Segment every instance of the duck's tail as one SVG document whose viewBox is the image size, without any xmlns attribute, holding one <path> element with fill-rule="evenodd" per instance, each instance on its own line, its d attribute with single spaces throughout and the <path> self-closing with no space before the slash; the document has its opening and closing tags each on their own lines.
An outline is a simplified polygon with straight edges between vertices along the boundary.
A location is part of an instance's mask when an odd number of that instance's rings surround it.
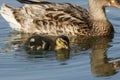
<svg viewBox="0 0 120 80">
<path fill-rule="evenodd" d="M 8 22 L 10 23 L 8 24 L 12 25 L 9 27 L 13 27 L 11 28 L 15 30 L 16 28 L 18 31 L 18 29 L 20 26 L 20 25 L 16 20 L 14 14 L 14 8 L 5 4 L 4 3 L 1 7 L 0 12 L 1 16 Z M 19 26 L 19 27 L 15 27 L 18 26 Z"/>
<path fill-rule="evenodd" d="M 5 19 L 8 21 L 9 21 L 9 19 L 12 15 L 13 18 L 13 8 L 5 4 L 4 4 L 1 6 L 0 13 L 3 17 Z M 10 20 L 10 21 L 11 21 L 12 20 Z"/>
</svg>

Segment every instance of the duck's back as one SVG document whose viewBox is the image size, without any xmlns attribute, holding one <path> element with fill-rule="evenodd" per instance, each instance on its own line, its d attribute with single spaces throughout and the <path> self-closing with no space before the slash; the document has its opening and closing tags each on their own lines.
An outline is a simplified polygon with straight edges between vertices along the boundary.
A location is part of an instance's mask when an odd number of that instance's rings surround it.
<svg viewBox="0 0 120 80">
<path fill-rule="evenodd" d="M 20 32 L 29 33 L 43 33 L 51 35 L 58 35 L 62 34 L 73 35 L 87 35 L 87 34 L 89 30 L 88 24 L 89 18 L 89 14 L 87 10 L 79 6 L 68 4 L 70 3 L 54 3 L 42 1 L 40 2 L 27 2 L 27 0 L 18 0 L 20 1 L 24 1 L 22 2 L 26 4 L 23 7 L 14 9 L 14 13 L 16 21 L 19 23 L 20 23 L 21 27 Z"/>
</svg>

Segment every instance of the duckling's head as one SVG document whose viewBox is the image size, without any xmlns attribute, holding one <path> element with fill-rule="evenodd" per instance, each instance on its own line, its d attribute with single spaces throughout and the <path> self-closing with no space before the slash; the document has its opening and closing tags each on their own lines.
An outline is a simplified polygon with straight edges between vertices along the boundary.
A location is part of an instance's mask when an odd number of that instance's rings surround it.
<svg viewBox="0 0 120 80">
<path fill-rule="evenodd" d="M 66 36 L 62 35 L 56 38 L 56 43 L 55 50 L 64 49 L 69 49 L 69 38 Z"/>
</svg>

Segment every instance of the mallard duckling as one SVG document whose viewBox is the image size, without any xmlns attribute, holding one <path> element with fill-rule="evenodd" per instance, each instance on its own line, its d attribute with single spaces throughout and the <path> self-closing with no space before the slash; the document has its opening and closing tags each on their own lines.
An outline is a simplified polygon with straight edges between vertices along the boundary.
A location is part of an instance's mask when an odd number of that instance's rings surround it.
<svg viewBox="0 0 120 80">
<path fill-rule="evenodd" d="M 110 6 L 120 8 L 120 0 L 88 0 L 89 5 L 88 10 L 88 11 L 85 9 L 79 6 L 73 5 L 69 3 L 58 3 L 42 1 L 38 2 L 33 1 L 29 0 L 16 0 L 18 1 L 25 4 L 23 7 L 17 8 L 13 8 L 9 6 L 5 5 L 2 6 L 1 11 L 1 15 L 11 24 L 13 29 L 19 32 L 24 33 L 36 33 L 52 35 L 60 35 L 62 34 L 76 36 L 104 36 L 112 34 L 114 31 L 112 24 L 109 22 L 106 16 L 105 11 L 105 7 Z"/>
<path fill-rule="evenodd" d="M 26 40 L 25 45 L 24 45 L 26 50 L 29 51 L 27 50 L 34 51 L 47 50 L 56 50 L 65 49 L 69 49 L 69 41 L 68 37 L 63 35 L 59 36 L 55 39 L 55 41 L 48 37 L 44 37 L 39 35 L 36 35 L 32 36 Z"/>
</svg>

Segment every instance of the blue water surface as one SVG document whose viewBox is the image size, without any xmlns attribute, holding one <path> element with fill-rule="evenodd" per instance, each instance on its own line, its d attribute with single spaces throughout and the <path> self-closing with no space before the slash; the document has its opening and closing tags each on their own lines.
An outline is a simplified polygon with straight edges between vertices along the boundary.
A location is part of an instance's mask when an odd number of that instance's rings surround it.
<svg viewBox="0 0 120 80">
<path fill-rule="evenodd" d="M 106 9 L 108 19 L 110 20 L 113 25 L 115 30 L 114 37 L 104 37 L 92 39 L 71 38 L 70 37 L 71 43 L 71 49 L 70 53 L 67 57 L 63 54 L 57 54 L 53 51 L 48 52 L 44 55 L 33 55 L 27 54 L 25 50 L 20 47 L 24 42 L 25 39 L 27 38 L 26 35 L 18 34 L 12 32 L 12 30 L 6 21 L 0 15 L 0 80 L 119 80 L 120 78 L 120 28 L 120 9 L 110 7 Z M 68 2 L 79 5 L 83 7 L 87 8 L 87 0 L 63 0 L 65 1 L 59 0 L 50 0 L 48 1 L 61 2 Z M 21 4 L 15 0 L 0 0 L 0 7 L 4 3 L 8 4 L 14 7 L 19 7 L 23 5 Z M 61 57 L 58 56 L 61 55 Z"/>
</svg>

